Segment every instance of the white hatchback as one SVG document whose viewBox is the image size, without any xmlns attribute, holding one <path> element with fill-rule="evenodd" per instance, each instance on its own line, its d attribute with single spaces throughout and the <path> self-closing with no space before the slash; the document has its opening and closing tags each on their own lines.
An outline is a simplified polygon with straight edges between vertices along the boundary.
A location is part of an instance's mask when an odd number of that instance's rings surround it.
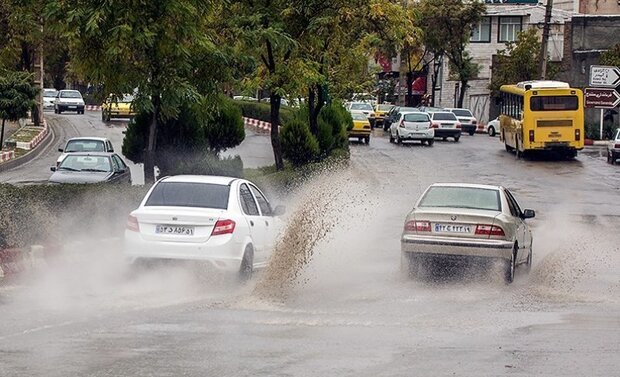
<svg viewBox="0 0 620 377">
<path fill-rule="evenodd" d="M 131 263 L 147 260 L 186 260 L 206 262 L 220 270 L 237 271 L 242 279 L 250 278 L 253 270 L 265 266 L 275 245 L 275 241 L 281 226 L 279 215 L 283 214 L 284 208 L 279 206 L 272 210 L 268 201 L 260 190 L 249 181 L 230 177 L 180 175 L 160 179 L 151 187 L 139 207 L 129 215 L 125 233 L 124 253 Z"/>
<path fill-rule="evenodd" d="M 390 125 L 390 142 L 394 142 L 396 140 L 399 144 L 406 140 L 419 140 L 423 145 L 426 141 L 431 147 L 434 143 L 435 131 L 431 126 L 431 120 L 429 114 L 422 112 L 406 112 L 404 113 L 400 113 L 398 120 Z"/>
</svg>

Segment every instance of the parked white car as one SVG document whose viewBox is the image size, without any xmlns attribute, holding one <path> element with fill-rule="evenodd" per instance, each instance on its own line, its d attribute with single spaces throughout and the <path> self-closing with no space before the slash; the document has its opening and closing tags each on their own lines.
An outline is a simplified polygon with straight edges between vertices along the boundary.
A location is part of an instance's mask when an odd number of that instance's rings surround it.
<svg viewBox="0 0 620 377">
<path fill-rule="evenodd" d="M 620 157 L 620 128 L 616 130 L 616 131 L 614 139 L 610 140 L 607 147 L 607 161 L 611 164 L 615 164 Z"/>
<path fill-rule="evenodd" d="M 489 136 L 494 137 L 499 132 L 500 124 L 499 117 L 496 118 L 490 121 L 484 126 L 483 131 L 489 135 Z"/>
<path fill-rule="evenodd" d="M 422 112 L 406 112 L 404 113 L 400 113 L 398 120 L 390 125 L 390 143 L 395 141 L 399 144 L 407 140 L 412 140 L 421 141 L 422 144 L 427 143 L 431 147 L 434 143 L 435 130 L 431 127 L 432 123 L 429 114 Z"/>
<path fill-rule="evenodd" d="M 54 109 L 54 104 L 56 97 L 59 91 L 53 88 L 44 88 L 42 92 L 43 104 L 43 109 L 45 110 L 49 110 Z"/>
<path fill-rule="evenodd" d="M 66 156 L 71 153 L 86 152 L 108 152 L 113 153 L 114 149 L 110 140 L 106 138 L 96 137 L 76 137 L 68 140 L 64 147 L 59 147 L 58 151 L 63 153 L 57 158 L 56 166 L 59 166 Z"/>
<path fill-rule="evenodd" d="M 532 234 L 525 220 L 535 216 L 535 211 L 528 209 L 522 210 L 513 195 L 504 187 L 487 185 L 456 183 L 432 184 L 422 195 L 406 218 L 401 239 L 401 264 L 403 271 L 415 276 L 437 261 L 452 261 L 477 259 L 481 261 L 500 260 L 504 267 L 504 278 L 507 283 L 512 283 L 517 266 L 522 265 L 529 269 L 532 264 Z"/>
<path fill-rule="evenodd" d="M 147 260 L 186 260 L 206 262 L 220 270 L 238 272 L 242 279 L 250 278 L 253 270 L 265 266 L 275 245 L 276 238 L 281 226 L 280 216 L 285 210 L 281 205 L 273 209 L 261 191 L 252 183 L 246 180 L 228 177 L 180 175 L 160 179 L 150 189 L 138 208 L 129 214 L 125 234 L 124 253 L 131 263 Z"/>
<path fill-rule="evenodd" d="M 469 109 L 459 108 L 447 108 L 447 110 L 455 114 L 461 125 L 462 132 L 467 133 L 471 136 L 475 134 L 477 127 L 478 121 Z"/>
<path fill-rule="evenodd" d="M 85 105 L 84 101 L 80 92 L 76 90 L 60 90 L 57 95 L 54 102 L 54 109 L 55 113 L 60 114 L 64 111 L 75 111 L 79 114 L 84 114 L 84 109 Z"/>
</svg>

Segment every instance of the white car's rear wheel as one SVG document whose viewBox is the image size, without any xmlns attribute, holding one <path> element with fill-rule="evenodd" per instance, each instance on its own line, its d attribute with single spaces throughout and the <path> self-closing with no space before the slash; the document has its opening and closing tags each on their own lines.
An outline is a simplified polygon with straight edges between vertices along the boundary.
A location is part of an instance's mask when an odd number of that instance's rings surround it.
<svg viewBox="0 0 620 377">
<path fill-rule="evenodd" d="M 516 253 L 517 247 L 515 246 L 511 255 L 511 260 L 507 261 L 506 262 L 504 273 L 504 280 L 506 284 L 511 284 L 514 280 L 515 271 L 516 267 Z"/>
<path fill-rule="evenodd" d="M 496 132 L 493 126 L 489 126 L 488 128 L 488 132 L 489 136 L 494 137 L 496 133 Z"/>
<path fill-rule="evenodd" d="M 252 246 L 248 245 L 245 250 L 241 263 L 239 271 L 239 277 L 240 281 L 245 282 L 251 279 L 253 272 L 253 251 Z"/>
</svg>

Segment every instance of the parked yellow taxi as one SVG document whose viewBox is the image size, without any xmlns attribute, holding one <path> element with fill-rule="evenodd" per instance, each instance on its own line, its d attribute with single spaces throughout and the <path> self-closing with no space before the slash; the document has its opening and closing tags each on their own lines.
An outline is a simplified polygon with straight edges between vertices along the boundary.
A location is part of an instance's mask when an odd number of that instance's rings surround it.
<svg viewBox="0 0 620 377">
<path fill-rule="evenodd" d="M 367 115 L 362 112 L 358 112 L 352 111 L 351 114 L 353 121 L 353 126 L 348 135 L 349 138 L 357 138 L 361 142 L 363 141 L 367 144 L 369 144 L 371 131 L 371 125 Z"/>
<path fill-rule="evenodd" d="M 387 104 L 377 104 L 374 109 L 375 115 L 375 128 L 379 125 L 383 125 L 384 120 L 388 113 L 394 106 L 395 105 Z"/>
<path fill-rule="evenodd" d="M 134 110 L 132 104 L 134 96 L 125 94 L 122 98 L 114 98 L 111 94 L 102 106 L 102 121 L 106 122 L 111 120 L 113 118 L 132 118 L 136 115 Z"/>
</svg>

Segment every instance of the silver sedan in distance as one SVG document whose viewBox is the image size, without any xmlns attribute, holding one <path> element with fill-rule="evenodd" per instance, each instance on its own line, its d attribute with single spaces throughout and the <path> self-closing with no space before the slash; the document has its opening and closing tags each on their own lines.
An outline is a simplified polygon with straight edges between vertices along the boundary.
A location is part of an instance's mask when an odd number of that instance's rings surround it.
<svg viewBox="0 0 620 377">
<path fill-rule="evenodd" d="M 436 183 L 427 188 L 406 218 L 401 240 L 401 264 L 403 271 L 412 276 L 417 276 L 432 261 L 456 260 L 478 258 L 485 261 L 498 260 L 502 262 L 504 279 L 508 283 L 512 283 L 517 265 L 523 265 L 529 270 L 532 263 L 532 237 L 530 229 L 524 220 L 535 217 L 535 211 L 528 209 L 522 210 L 509 190 L 501 186 L 455 183 Z"/>
</svg>

